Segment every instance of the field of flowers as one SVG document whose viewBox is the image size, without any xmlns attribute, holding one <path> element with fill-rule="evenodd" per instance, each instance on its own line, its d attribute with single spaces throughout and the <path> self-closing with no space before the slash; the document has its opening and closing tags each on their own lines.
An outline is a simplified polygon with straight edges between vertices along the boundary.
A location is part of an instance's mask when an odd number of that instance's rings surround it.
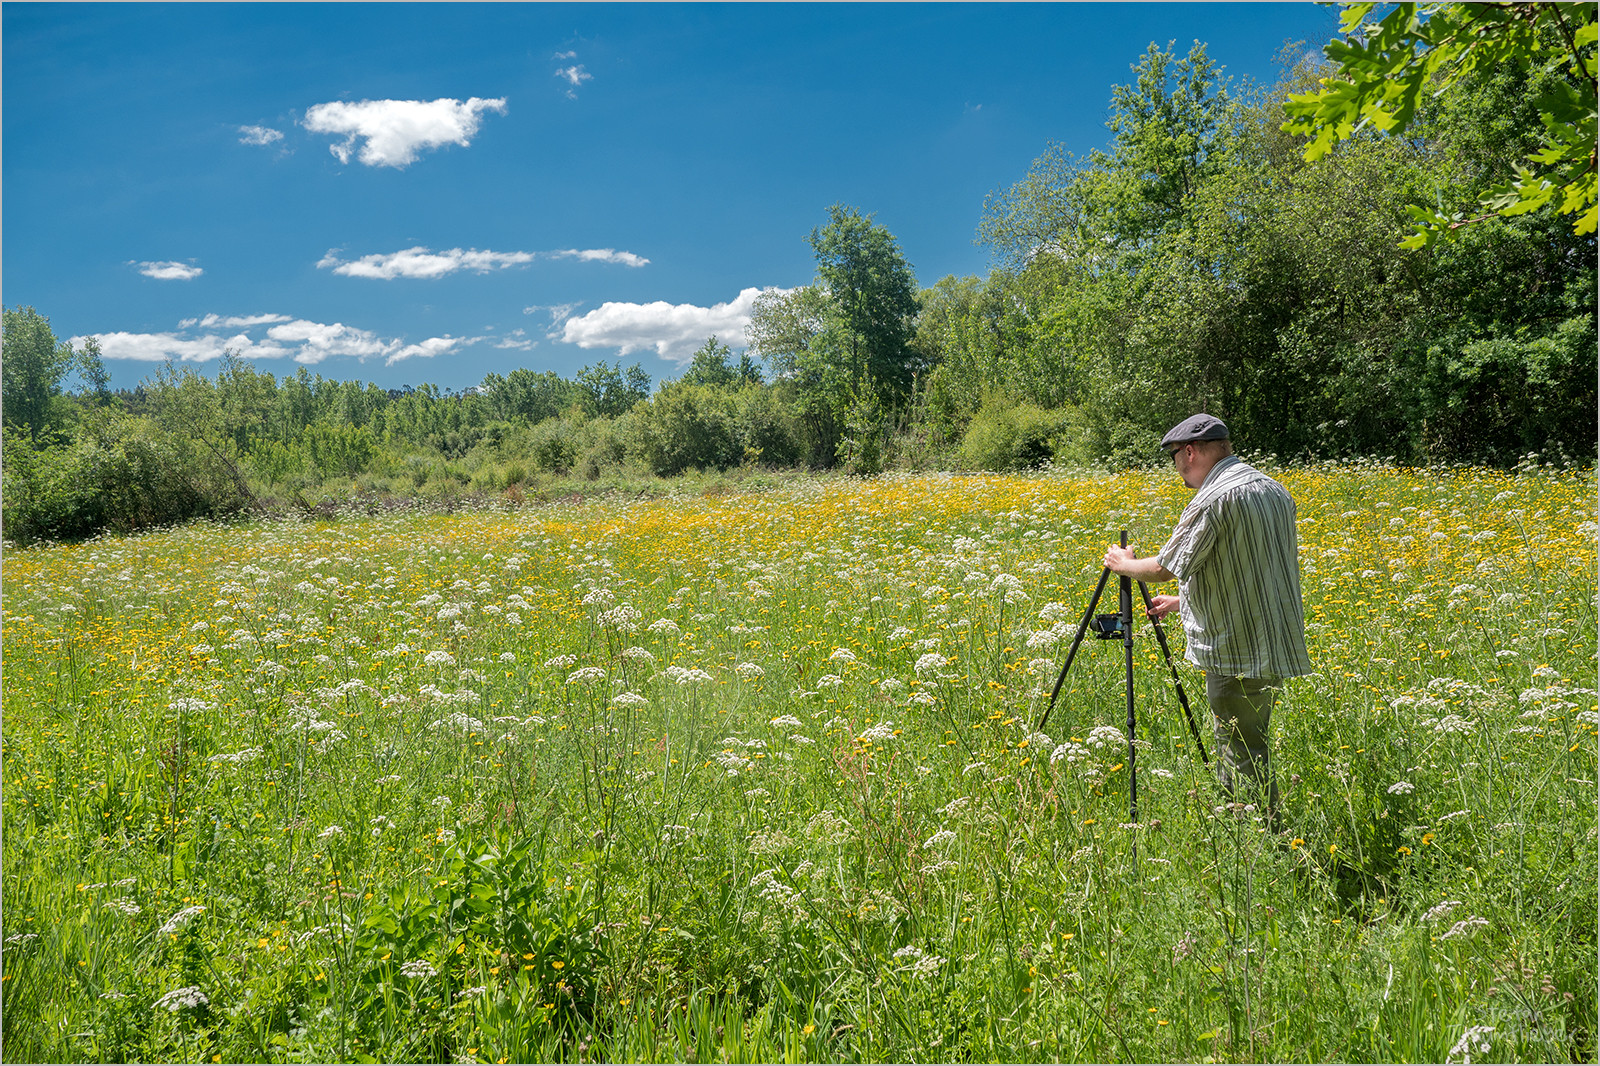
<svg viewBox="0 0 1600 1066">
<path fill-rule="evenodd" d="M 1196 753 L 1147 622 L 1136 625 L 1138 823 L 1131 822 L 1121 646 L 1086 644 L 1043 734 L 1035 728 L 1109 544 L 1124 527 L 1146 553 L 1159 544 L 1189 494 L 1171 472 L 796 480 L 779 490 L 646 501 L 583 500 L 486 512 L 212 526 L 5 553 L 3 572 L 3 1050 L 6 1061 L 1001 1061 L 1567 1061 L 1596 1056 L 1596 486 L 1594 472 L 1527 464 L 1513 472 L 1344 465 L 1280 470 L 1298 505 L 1312 676 L 1289 682 L 1273 727 L 1286 832 L 1267 834 L 1256 809 L 1225 803 Z M 1187 692 L 1204 693 L 1199 672 L 1179 663 Z"/>
</svg>

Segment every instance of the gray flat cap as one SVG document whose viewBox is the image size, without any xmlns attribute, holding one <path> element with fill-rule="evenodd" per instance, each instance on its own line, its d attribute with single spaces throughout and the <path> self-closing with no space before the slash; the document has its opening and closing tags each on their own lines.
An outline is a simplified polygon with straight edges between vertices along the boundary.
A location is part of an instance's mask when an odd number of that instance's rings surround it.
<svg viewBox="0 0 1600 1066">
<path fill-rule="evenodd" d="M 1165 449 L 1192 443 L 1229 439 L 1229 430 L 1223 422 L 1212 416 L 1200 413 L 1186 419 L 1168 431 L 1161 441 L 1161 447 Z"/>
</svg>

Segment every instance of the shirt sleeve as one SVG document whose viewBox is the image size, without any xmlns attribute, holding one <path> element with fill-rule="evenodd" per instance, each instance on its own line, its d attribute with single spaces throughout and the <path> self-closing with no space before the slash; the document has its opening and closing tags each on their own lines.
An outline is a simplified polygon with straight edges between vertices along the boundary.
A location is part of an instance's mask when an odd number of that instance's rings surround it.
<svg viewBox="0 0 1600 1066">
<path fill-rule="evenodd" d="M 1167 542 L 1156 556 L 1159 564 L 1178 579 L 1187 581 L 1204 566 L 1216 542 L 1221 528 L 1225 523 L 1222 498 L 1217 498 L 1206 507 L 1185 511 Z"/>
</svg>

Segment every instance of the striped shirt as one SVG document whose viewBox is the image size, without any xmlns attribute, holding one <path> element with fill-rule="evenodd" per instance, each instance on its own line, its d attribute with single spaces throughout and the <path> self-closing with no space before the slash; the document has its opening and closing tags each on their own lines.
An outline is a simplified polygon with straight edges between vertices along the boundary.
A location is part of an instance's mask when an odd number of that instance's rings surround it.
<svg viewBox="0 0 1600 1066">
<path fill-rule="evenodd" d="M 1231 455 L 1216 463 L 1182 514 L 1173 533 L 1156 557 L 1160 565 L 1179 579 L 1180 614 L 1187 641 L 1187 658 L 1209 673 L 1251 678 L 1278 678 L 1308 674 L 1313 669 L 1305 646 L 1294 501 L 1282 485 Z"/>
</svg>

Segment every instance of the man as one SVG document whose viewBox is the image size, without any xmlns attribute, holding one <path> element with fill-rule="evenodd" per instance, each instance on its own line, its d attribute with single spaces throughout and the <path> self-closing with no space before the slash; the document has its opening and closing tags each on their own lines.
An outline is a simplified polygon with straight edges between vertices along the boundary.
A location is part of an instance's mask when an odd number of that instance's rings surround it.
<svg viewBox="0 0 1600 1066">
<path fill-rule="evenodd" d="M 1266 798 L 1269 824 L 1276 828 L 1277 791 L 1270 764 L 1268 730 L 1273 704 L 1283 679 L 1312 672 L 1304 638 L 1294 503 L 1285 487 L 1234 457 L 1227 427 L 1215 417 L 1199 413 L 1173 427 L 1161 441 L 1186 486 L 1196 491 L 1167 542 L 1155 556 L 1138 559 L 1131 549 L 1113 545 L 1106 553 L 1104 565 L 1116 574 L 1148 583 L 1178 580 L 1179 595 L 1152 596 L 1152 619 L 1179 611 L 1187 641 L 1187 658 L 1205 671 L 1207 697 L 1213 712 L 1220 782 L 1228 794 L 1238 796 L 1244 784 Z"/>
</svg>

